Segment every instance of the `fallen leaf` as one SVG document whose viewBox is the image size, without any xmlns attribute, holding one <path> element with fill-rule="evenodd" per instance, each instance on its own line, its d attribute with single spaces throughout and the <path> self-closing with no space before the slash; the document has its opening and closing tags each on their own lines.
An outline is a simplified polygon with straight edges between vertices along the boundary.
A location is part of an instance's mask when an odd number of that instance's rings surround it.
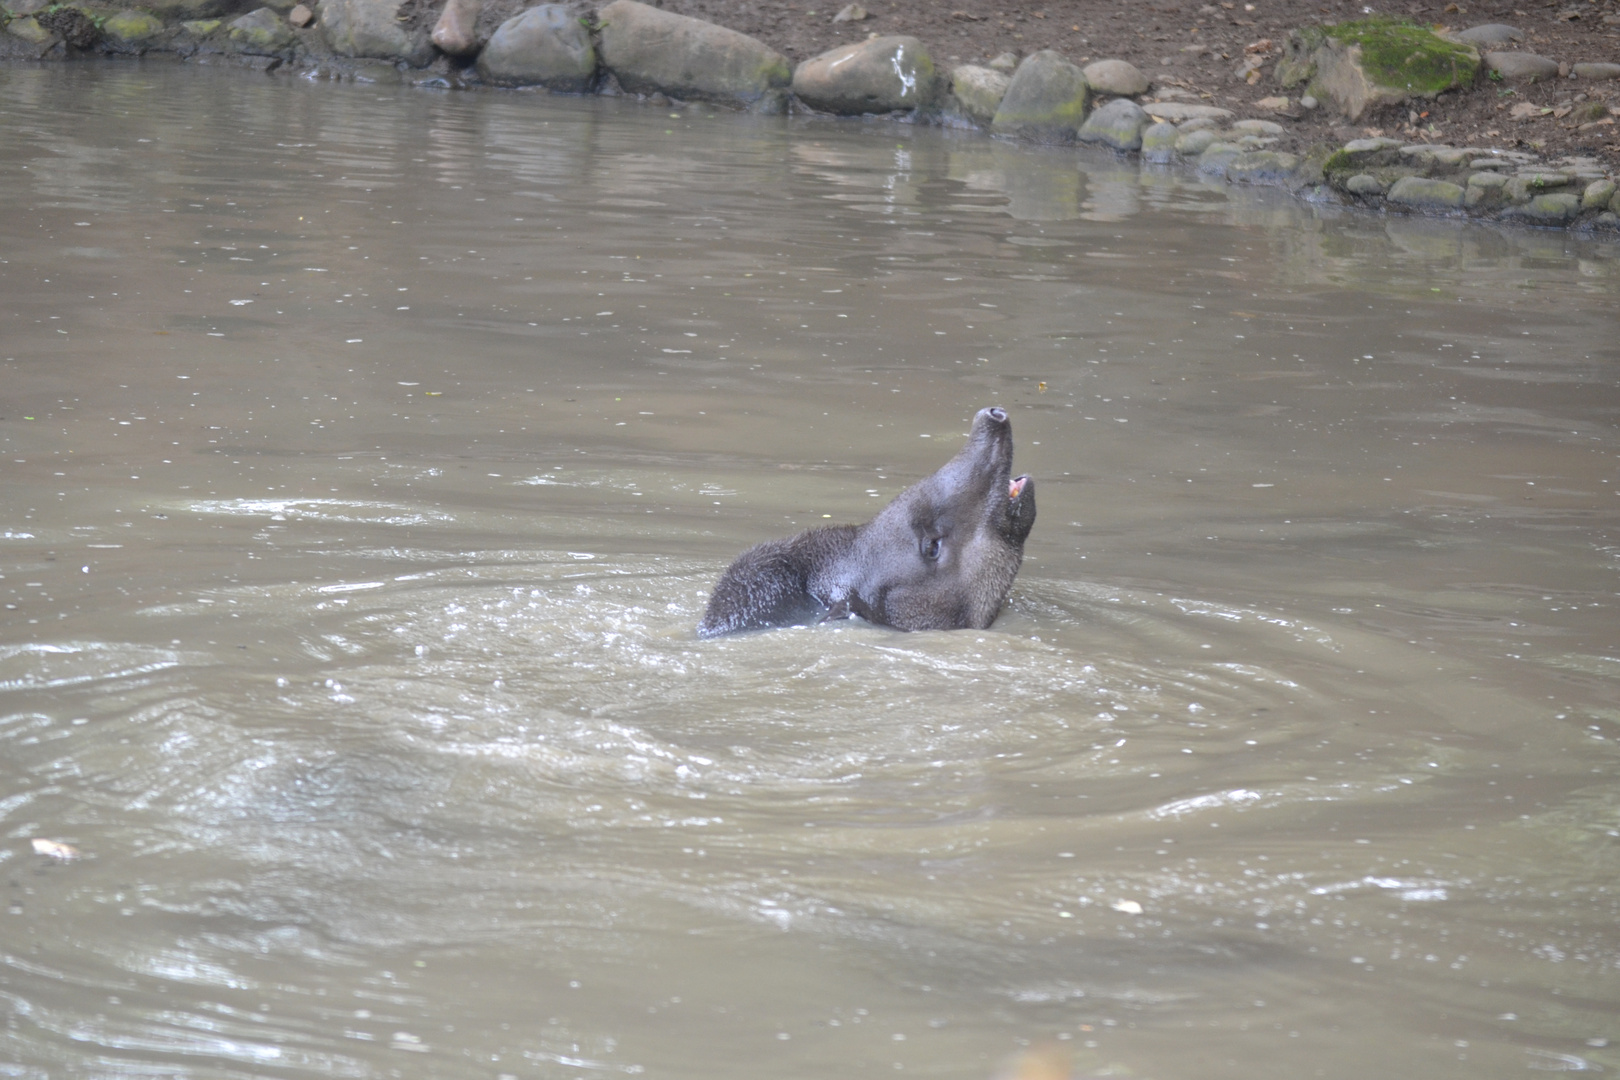
<svg viewBox="0 0 1620 1080">
<path fill-rule="evenodd" d="M 1561 105 L 1553 109 L 1553 116 L 1556 118 L 1562 118 L 1570 114 L 1572 110 L 1572 106 L 1568 105 Z"/>
<path fill-rule="evenodd" d="M 1284 96 L 1262 98 L 1254 104 L 1256 108 L 1274 111 L 1286 110 L 1289 106 L 1289 98 Z"/>
<path fill-rule="evenodd" d="M 1524 119 L 1542 114 L 1546 111 L 1541 106 L 1528 102 L 1523 102 L 1513 106 L 1510 110 L 1510 117 L 1517 119 Z"/>
<path fill-rule="evenodd" d="M 1067 1050 L 1054 1044 L 1042 1044 L 1022 1053 L 997 1075 L 997 1080 L 1069 1080 L 1072 1074 L 1071 1056 Z"/>
<path fill-rule="evenodd" d="M 1245 46 L 1245 52 L 1250 53 L 1266 53 L 1270 51 L 1272 47 L 1272 41 L 1268 38 L 1264 38 Z"/>
<path fill-rule="evenodd" d="M 35 853 L 64 861 L 70 861 L 80 857 L 80 852 L 76 847 L 62 842 L 41 838 L 33 838 L 31 842 L 32 848 Z"/>
</svg>

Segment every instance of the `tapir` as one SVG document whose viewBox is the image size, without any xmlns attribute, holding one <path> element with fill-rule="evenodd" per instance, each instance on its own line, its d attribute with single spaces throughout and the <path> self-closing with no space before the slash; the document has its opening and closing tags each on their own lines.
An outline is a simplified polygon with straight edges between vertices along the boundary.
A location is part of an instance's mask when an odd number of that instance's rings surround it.
<svg viewBox="0 0 1620 1080">
<path fill-rule="evenodd" d="M 1036 518 L 1034 482 L 1027 474 L 1012 478 L 1013 444 L 1008 413 L 997 406 L 978 411 L 965 446 L 937 472 L 906 489 L 866 524 L 823 527 L 757 545 L 740 555 L 719 578 L 697 631 L 704 638 L 751 629 L 805 624 L 853 616 L 900 630 L 987 628 L 997 618 L 1022 562 L 1024 545 Z"/>
</svg>

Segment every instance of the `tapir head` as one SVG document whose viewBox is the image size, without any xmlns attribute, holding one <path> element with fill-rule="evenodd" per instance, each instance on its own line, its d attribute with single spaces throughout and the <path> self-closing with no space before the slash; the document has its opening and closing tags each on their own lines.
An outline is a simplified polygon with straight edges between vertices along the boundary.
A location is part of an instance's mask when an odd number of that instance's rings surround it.
<svg viewBox="0 0 1620 1080">
<path fill-rule="evenodd" d="M 871 621 L 907 630 L 989 627 L 1005 601 L 1021 563 L 1024 543 L 1035 519 L 1034 481 L 1026 476 L 1012 477 L 1013 446 L 1009 419 L 1003 408 L 991 407 L 977 412 L 967 444 L 936 473 L 904 491 L 870 522 L 859 528 L 841 573 L 849 610 Z"/>
</svg>

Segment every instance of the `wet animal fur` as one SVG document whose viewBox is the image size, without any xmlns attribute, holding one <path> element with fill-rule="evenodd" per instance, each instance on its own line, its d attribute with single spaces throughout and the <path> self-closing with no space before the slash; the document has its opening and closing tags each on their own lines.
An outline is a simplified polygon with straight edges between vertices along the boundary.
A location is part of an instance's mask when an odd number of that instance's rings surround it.
<svg viewBox="0 0 1620 1080">
<path fill-rule="evenodd" d="M 718 581 L 697 632 L 712 637 L 748 629 L 801 624 L 856 615 L 872 622 L 905 630 L 986 628 L 996 619 L 1021 564 L 1023 546 L 1035 519 L 1034 481 L 1026 476 L 1011 478 L 1013 450 L 1010 425 L 1004 410 L 988 407 L 977 414 L 967 444 L 935 474 L 905 490 L 867 524 L 820 528 L 758 545 L 739 556 Z"/>
</svg>

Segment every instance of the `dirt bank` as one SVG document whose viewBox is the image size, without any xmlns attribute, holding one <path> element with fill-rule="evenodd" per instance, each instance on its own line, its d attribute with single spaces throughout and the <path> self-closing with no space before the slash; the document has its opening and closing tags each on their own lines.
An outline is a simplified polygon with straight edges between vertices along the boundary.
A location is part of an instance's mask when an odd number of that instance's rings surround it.
<svg viewBox="0 0 1620 1080">
<path fill-rule="evenodd" d="M 1159 0 L 1130 6 L 1068 0 L 1029 3 L 1018 0 L 862 0 L 870 18 L 841 24 L 831 21 L 845 0 L 665 0 L 661 7 L 726 25 L 763 40 L 796 62 L 871 33 L 915 35 L 943 65 L 987 60 L 1005 51 L 1022 55 L 1052 48 L 1078 61 L 1115 57 L 1134 63 L 1157 84 L 1186 90 L 1245 115 L 1276 117 L 1289 129 L 1284 149 L 1378 133 L 1407 140 L 1532 150 L 1553 157 L 1580 153 L 1620 167 L 1620 119 L 1597 124 L 1579 107 L 1592 100 L 1620 109 L 1620 82 L 1560 79 L 1534 84 L 1498 82 L 1481 77 L 1473 88 L 1415 106 L 1384 108 L 1353 125 L 1324 108 L 1311 113 L 1294 106 L 1279 114 L 1256 107 L 1255 102 L 1281 94 L 1271 68 L 1291 27 L 1361 18 L 1370 11 L 1456 29 L 1487 23 L 1506 23 L 1525 32 L 1517 48 L 1568 63 L 1620 61 L 1620 0 L 1571 0 L 1465 3 L 1438 0 L 1370 5 L 1361 0 Z M 1235 73 L 1246 56 L 1268 57 L 1253 85 Z M 1515 118 L 1512 107 L 1527 103 L 1553 110 Z"/>
</svg>

